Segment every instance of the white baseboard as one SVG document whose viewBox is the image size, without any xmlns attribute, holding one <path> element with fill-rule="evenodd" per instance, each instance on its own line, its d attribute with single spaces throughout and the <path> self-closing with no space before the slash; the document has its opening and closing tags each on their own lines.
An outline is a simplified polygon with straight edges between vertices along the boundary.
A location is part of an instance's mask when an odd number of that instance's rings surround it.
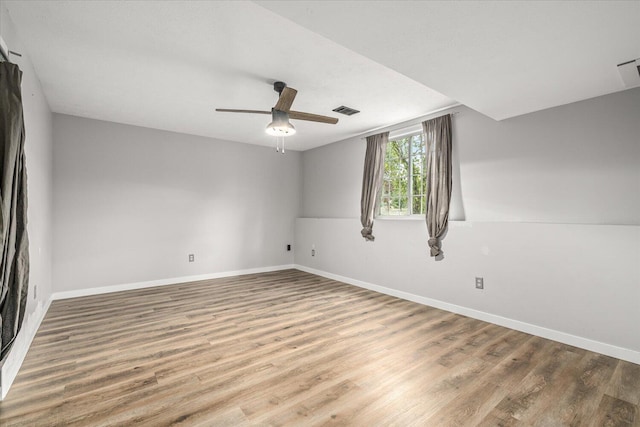
<svg viewBox="0 0 640 427">
<path fill-rule="evenodd" d="M 585 338 L 500 316 L 453 304 L 377 285 L 351 278 L 296 264 L 295 268 L 299 270 L 374 291 L 429 306 L 441 309 L 523 332 L 609 356 L 634 363 L 640 364 L 640 352 Z"/>
<path fill-rule="evenodd" d="M 52 298 L 54 300 L 66 299 L 94 295 L 138 289 L 161 286 L 205 280 L 235 276 L 283 270 L 297 268 L 292 264 L 284 265 L 263 267 L 198 275 L 177 277 L 150 281 L 130 283 L 108 286 L 58 292 L 53 293 Z"/>
<path fill-rule="evenodd" d="M 5 360 L 2 366 L 0 376 L 0 391 L 0 402 L 4 399 L 17 375 L 32 342 L 50 306 L 52 300 L 50 297 L 44 304 L 40 301 L 35 310 L 29 317 L 24 319 L 22 327 L 15 340 L 10 351 Z"/>
</svg>

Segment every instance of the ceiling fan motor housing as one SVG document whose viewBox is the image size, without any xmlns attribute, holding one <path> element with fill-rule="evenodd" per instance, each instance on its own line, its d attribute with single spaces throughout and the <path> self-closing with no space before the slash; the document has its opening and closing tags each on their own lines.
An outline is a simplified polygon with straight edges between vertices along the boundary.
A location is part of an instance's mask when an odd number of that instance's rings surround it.
<svg viewBox="0 0 640 427">
<path fill-rule="evenodd" d="M 280 95 L 286 86 L 287 86 L 286 83 L 279 81 L 277 81 L 273 83 L 274 91 L 278 92 Z"/>
</svg>

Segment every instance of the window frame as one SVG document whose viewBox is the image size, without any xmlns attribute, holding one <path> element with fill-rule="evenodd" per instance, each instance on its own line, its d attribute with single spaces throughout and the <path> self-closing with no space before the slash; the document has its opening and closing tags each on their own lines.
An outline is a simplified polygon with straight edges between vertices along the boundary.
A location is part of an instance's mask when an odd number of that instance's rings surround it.
<svg viewBox="0 0 640 427">
<path fill-rule="evenodd" d="M 426 213 L 413 213 L 413 153 L 411 139 L 415 136 L 421 136 L 422 142 L 424 149 L 424 179 L 426 180 L 427 176 L 426 171 L 428 154 L 426 151 L 426 144 L 424 138 L 423 130 L 412 129 L 410 130 L 401 131 L 397 134 L 388 137 L 388 144 L 401 139 L 409 139 L 408 146 L 408 166 L 407 174 L 408 178 L 407 189 L 407 202 L 410 213 L 401 215 L 385 215 L 381 214 L 381 201 L 384 191 L 384 187 L 385 183 L 384 178 L 381 184 L 381 188 L 376 199 L 375 218 L 382 220 L 424 220 Z M 423 196 L 426 204 L 426 188 Z M 385 156 L 385 166 L 387 159 Z"/>
</svg>

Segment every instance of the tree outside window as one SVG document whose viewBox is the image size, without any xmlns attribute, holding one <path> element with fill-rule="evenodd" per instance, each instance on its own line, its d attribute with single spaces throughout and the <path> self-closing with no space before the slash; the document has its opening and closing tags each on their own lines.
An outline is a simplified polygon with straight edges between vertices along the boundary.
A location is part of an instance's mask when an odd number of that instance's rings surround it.
<svg viewBox="0 0 640 427">
<path fill-rule="evenodd" d="M 385 159 L 385 167 L 381 194 L 378 206 L 378 216 L 399 216 L 422 215 L 426 213 L 426 150 L 421 132 L 388 141 Z"/>
</svg>

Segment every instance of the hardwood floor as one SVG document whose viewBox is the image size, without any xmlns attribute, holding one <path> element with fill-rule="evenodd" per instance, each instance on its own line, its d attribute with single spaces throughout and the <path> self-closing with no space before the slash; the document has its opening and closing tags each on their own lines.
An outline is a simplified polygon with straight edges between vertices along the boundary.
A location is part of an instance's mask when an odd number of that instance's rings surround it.
<svg viewBox="0 0 640 427">
<path fill-rule="evenodd" d="M 57 301 L 52 304 L 7 398 L 0 405 L 0 426 L 200 425 L 204 426 L 329 425 L 380 426 L 640 426 L 640 366 L 584 350 L 294 270 L 274 272 Z"/>
</svg>

